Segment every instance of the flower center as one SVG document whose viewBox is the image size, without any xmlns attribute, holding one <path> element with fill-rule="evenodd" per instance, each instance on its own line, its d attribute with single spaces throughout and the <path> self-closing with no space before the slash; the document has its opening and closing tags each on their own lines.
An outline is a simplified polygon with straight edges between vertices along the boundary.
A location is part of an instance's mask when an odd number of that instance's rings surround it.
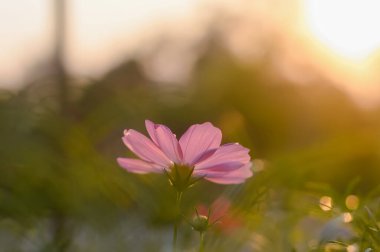
<svg viewBox="0 0 380 252">
<path fill-rule="evenodd" d="M 179 164 L 175 164 L 171 167 L 170 172 L 169 172 L 165 170 L 166 174 L 168 177 L 170 183 L 177 191 L 178 192 L 182 192 L 184 191 L 193 185 L 199 179 L 192 179 L 192 175 L 195 167 L 191 167 L 186 165 Z"/>
</svg>

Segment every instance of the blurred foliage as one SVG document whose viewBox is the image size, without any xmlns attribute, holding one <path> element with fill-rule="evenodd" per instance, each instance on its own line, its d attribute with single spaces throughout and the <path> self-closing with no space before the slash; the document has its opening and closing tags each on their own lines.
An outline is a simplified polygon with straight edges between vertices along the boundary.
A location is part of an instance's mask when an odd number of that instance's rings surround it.
<svg viewBox="0 0 380 252">
<path fill-rule="evenodd" d="M 115 160 L 119 156 L 131 156 L 120 140 L 124 128 L 132 128 L 145 132 L 143 122 L 147 118 L 167 125 L 180 136 L 189 125 L 209 120 L 222 129 L 224 142 L 236 141 L 250 148 L 254 163 L 255 176 L 242 185 L 222 186 L 201 181 L 185 193 L 182 212 L 189 220 L 197 204 L 211 205 L 221 194 L 232 202 L 231 215 L 237 222 L 232 232 L 218 227 L 206 234 L 206 251 L 346 251 L 349 244 L 357 244 L 359 252 L 367 248 L 379 249 L 379 194 L 378 185 L 380 158 L 380 109 L 364 110 L 356 106 L 343 92 L 321 77 L 302 87 L 276 76 L 268 62 L 247 64 L 240 62 L 221 46 L 211 43 L 196 64 L 188 84 L 175 87 L 148 79 L 137 61 L 128 61 L 110 72 L 100 80 L 92 81 L 87 85 L 77 85 L 75 78 L 69 81 L 69 93 L 68 114 L 59 111 L 57 84 L 54 78 L 34 80 L 17 92 L 4 91 L 0 92 L 0 161 L 0 242 L 2 251 L 170 251 L 172 226 L 177 212 L 173 208 L 175 194 L 164 176 L 129 174 L 118 167 Z M 180 233 L 180 246 L 188 251 L 197 247 L 198 237 L 184 221 Z M 355 195 L 361 200 L 356 210 L 346 209 L 345 200 L 348 195 Z M 329 211 L 322 211 L 319 201 L 322 196 L 329 196 L 335 202 Z M 352 213 L 353 221 L 345 223 L 341 216 L 345 213 Z"/>
</svg>

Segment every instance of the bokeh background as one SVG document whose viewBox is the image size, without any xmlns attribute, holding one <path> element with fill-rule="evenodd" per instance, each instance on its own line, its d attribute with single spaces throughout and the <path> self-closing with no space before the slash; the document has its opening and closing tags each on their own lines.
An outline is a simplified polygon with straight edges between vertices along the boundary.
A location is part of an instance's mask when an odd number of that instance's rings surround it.
<svg viewBox="0 0 380 252">
<path fill-rule="evenodd" d="M 380 247 L 379 216 L 380 136 L 380 29 L 379 2 L 375 0 L 153 0 L 128 1 L 114 0 L 0 0 L 0 249 L 6 251 L 171 251 L 172 227 L 177 215 L 173 209 L 175 194 L 164 176 L 129 174 L 116 165 L 116 157 L 131 155 L 119 138 L 126 127 L 144 131 L 144 119 L 167 125 L 179 136 L 192 124 L 209 121 L 223 130 L 223 142 L 238 142 L 251 149 L 254 176 L 243 185 L 221 186 L 201 181 L 185 193 L 182 208 L 184 219 L 191 220 L 195 206 L 221 208 L 225 217 L 206 234 L 206 251 L 375 251 Z M 179 240 L 181 251 L 197 251 L 198 237 L 186 221 L 182 222 Z"/>
</svg>

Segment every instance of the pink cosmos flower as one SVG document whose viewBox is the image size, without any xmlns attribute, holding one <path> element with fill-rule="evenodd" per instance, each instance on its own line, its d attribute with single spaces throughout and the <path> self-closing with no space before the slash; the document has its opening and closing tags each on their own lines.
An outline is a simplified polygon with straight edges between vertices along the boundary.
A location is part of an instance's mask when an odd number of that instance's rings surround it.
<svg viewBox="0 0 380 252">
<path fill-rule="evenodd" d="M 148 173 L 171 173 L 174 167 L 184 167 L 190 171 L 191 177 L 199 178 L 203 178 L 209 181 L 220 184 L 237 184 L 242 183 L 248 178 L 252 176 L 249 150 L 237 143 L 233 143 L 221 145 L 222 134 L 220 130 L 208 122 L 201 124 L 192 125 L 183 135 L 178 141 L 175 136 L 168 127 L 146 120 L 145 123 L 150 139 L 133 129 L 125 130 L 122 139 L 125 144 L 139 159 L 117 157 L 118 164 L 125 169 L 130 172 L 143 174 Z"/>
</svg>

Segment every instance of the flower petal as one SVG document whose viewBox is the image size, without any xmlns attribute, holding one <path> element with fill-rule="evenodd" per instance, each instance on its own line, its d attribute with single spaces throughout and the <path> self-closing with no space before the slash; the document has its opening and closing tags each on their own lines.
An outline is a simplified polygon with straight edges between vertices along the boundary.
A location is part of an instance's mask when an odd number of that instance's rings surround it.
<svg viewBox="0 0 380 252">
<path fill-rule="evenodd" d="M 238 169 L 237 169 L 220 176 L 216 175 L 211 175 L 205 176 L 205 179 L 215 183 L 222 184 L 238 184 L 242 183 L 248 178 L 252 176 L 253 174 L 251 170 L 251 163 L 249 163 Z"/>
<path fill-rule="evenodd" d="M 229 177 L 232 178 L 240 177 L 244 177 L 244 178 L 252 176 L 252 169 L 251 171 L 252 163 L 250 162 L 244 165 L 243 165 L 237 169 L 232 170 L 228 171 L 220 172 L 222 171 L 216 172 L 210 172 L 210 173 L 206 175 L 206 177 L 213 178 Z"/>
<path fill-rule="evenodd" d="M 238 162 L 231 162 L 227 163 L 219 164 L 218 165 L 205 169 L 196 169 L 196 166 L 193 172 L 194 176 L 213 176 L 215 175 L 220 176 L 228 173 L 241 168 L 241 167 L 245 165 L 245 164 Z"/>
<path fill-rule="evenodd" d="M 182 159 L 182 154 L 181 149 L 175 135 L 172 133 L 170 129 L 163 125 L 159 125 L 156 130 L 156 135 L 159 145 L 161 149 L 172 161 L 176 163 L 180 163 Z"/>
<path fill-rule="evenodd" d="M 124 134 L 123 140 L 127 147 L 135 154 L 140 158 L 148 162 L 151 162 L 159 165 L 163 167 L 168 167 L 172 165 L 172 161 L 160 150 L 158 146 L 157 146 L 150 140 L 147 137 L 136 131 L 131 129 L 132 130 L 126 130 Z"/>
<path fill-rule="evenodd" d="M 236 143 L 226 144 L 220 147 L 209 157 L 201 161 L 195 165 L 195 170 L 219 169 L 231 169 L 233 167 L 238 168 L 243 165 L 250 161 L 249 151 L 250 150 Z"/>
<path fill-rule="evenodd" d="M 159 145 L 158 142 L 156 135 L 156 123 L 155 125 L 152 121 L 148 120 L 145 120 L 145 125 L 148 133 L 153 142 L 157 145 Z"/>
<path fill-rule="evenodd" d="M 246 179 L 244 178 L 236 178 L 226 177 L 214 178 L 210 178 L 206 177 L 205 179 L 211 182 L 219 184 L 239 184 L 244 183 Z"/>
<path fill-rule="evenodd" d="M 163 172 L 164 167 L 159 166 L 159 165 L 143 161 L 139 159 L 125 158 L 117 158 L 117 161 L 120 166 L 130 172 L 136 173 L 143 174 L 151 172 L 158 173 Z"/>
<path fill-rule="evenodd" d="M 182 157 L 182 152 L 177 139 L 175 135 L 173 134 L 169 128 L 164 125 L 152 123 L 154 122 L 147 120 L 146 119 L 145 124 L 148 132 L 150 136 L 153 141 L 166 155 L 170 160 L 176 163 L 181 163 Z"/>
<path fill-rule="evenodd" d="M 222 134 L 220 130 L 212 125 L 211 123 L 207 122 L 208 123 L 198 124 L 192 125 L 184 134 L 180 139 L 179 142 L 183 155 L 183 163 L 190 165 L 194 165 L 199 158 L 208 150 L 218 148 L 220 145 L 222 137 Z"/>
</svg>

